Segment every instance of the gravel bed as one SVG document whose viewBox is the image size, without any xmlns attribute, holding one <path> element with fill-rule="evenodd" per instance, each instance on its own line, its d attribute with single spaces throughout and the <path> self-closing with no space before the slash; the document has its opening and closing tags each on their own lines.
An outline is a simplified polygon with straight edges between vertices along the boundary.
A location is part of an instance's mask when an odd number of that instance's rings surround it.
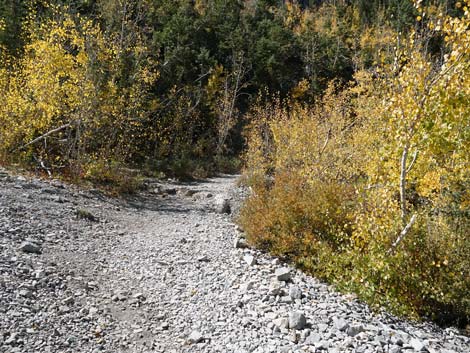
<svg viewBox="0 0 470 353">
<path fill-rule="evenodd" d="M 470 339 L 452 328 L 442 329 L 428 323 L 418 324 L 398 319 L 385 313 L 377 314 L 350 295 L 342 295 L 329 286 L 290 267 L 267 255 L 247 247 L 242 234 L 232 221 L 229 212 L 236 212 L 242 190 L 235 187 L 236 176 L 224 176 L 197 183 L 163 183 L 148 179 L 146 192 L 124 199 L 108 198 L 96 190 L 83 191 L 56 181 L 43 181 L 12 175 L 0 168 L 0 352 L 131 352 L 258 352 L 431 352 L 470 352 Z"/>
</svg>

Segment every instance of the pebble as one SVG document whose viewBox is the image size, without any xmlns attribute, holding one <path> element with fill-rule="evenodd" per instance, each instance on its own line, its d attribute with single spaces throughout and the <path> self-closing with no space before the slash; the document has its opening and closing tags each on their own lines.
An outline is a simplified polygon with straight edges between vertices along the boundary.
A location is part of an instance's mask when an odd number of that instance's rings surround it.
<svg viewBox="0 0 470 353">
<path fill-rule="evenodd" d="M 347 327 L 346 330 L 347 335 L 352 337 L 356 336 L 361 333 L 364 332 L 364 327 L 361 325 L 351 325 Z"/>
<path fill-rule="evenodd" d="M 416 338 L 412 338 L 409 343 L 409 344 L 414 350 L 419 352 L 424 350 L 425 346 L 423 342 Z"/>
<path fill-rule="evenodd" d="M 41 247 L 28 241 L 26 241 L 22 243 L 19 248 L 20 250 L 26 253 L 30 253 L 39 254 L 41 253 Z"/>
<path fill-rule="evenodd" d="M 300 330 L 304 328 L 306 324 L 306 318 L 304 314 L 300 312 L 296 311 L 289 313 L 289 328 L 294 329 Z"/>
<path fill-rule="evenodd" d="M 294 299 L 301 299 L 302 295 L 302 293 L 301 289 L 297 286 L 292 286 L 290 287 L 289 288 L 289 296 Z"/>
<path fill-rule="evenodd" d="M 246 262 L 248 266 L 252 266 L 256 264 L 256 260 L 255 260 L 254 256 L 250 255 L 245 255 L 244 257 L 244 261 Z"/>
<path fill-rule="evenodd" d="M 192 331 L 188 338 L 188 343 L 192 344 L 196 344 L 201 342 L 204 339 L 202 334 L 198 331 Z"/>
<path fill-rule="evenodd" d="M 279 318 L 272 321 L 275 326 L 279 328 L 288 328 L 289 326 L 289 320 L 286 318 Z"/>
<path fill-rule="evenodd" d="M 270 295 L 275 296 L 279 295 L 281 292 L 282 287 L 282 283 L 276 279 L 271 281 L 269 286 L 268 291 Z"/>
<path fill-rule="evenodd" d="M 234 248 L 239 249 L 243 249 L 248 248 L 248 246 L 246 240 L 244 238 L 240 237 L 237 236 L 234 241 Z"/>
<path fill-rule="evenodd" d="M 336 328 L 340 331 L 344 331 L 348 329 L 349 327 L 349 325 L 347 321 L 342 318 L 334 318 L 334 324 Z"/>
<path fill-rule="evenodd" d="M 281 268 L 277 268 L 275 271 L 275 275 L 277 280 L 279 281 L 283 281 L 285 282 L 290 280 L 291 278 L 291 273 L 289 268 L 283 267 Z"/>
</svg>

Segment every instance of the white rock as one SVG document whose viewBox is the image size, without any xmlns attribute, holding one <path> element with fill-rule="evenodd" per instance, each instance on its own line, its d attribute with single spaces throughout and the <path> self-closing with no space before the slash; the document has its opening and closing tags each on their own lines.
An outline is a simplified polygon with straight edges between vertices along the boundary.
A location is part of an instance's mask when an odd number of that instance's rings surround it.
<svg viewBox="0 0 470 353">
<path fill-rule="evenodd" d="M 360 325 L 353 325 L 349 326 L 346 330 L 347 335 L 353 337 L 365 331 L 363 326 L 359 324 Z"/>
<path fill-rule="evenodd" d="M 281 282 L 276 279 L 275 279 L 270 283 L 268 291 L 269 295 L 276 296 L 280 294 L 282 286 Z"/>
<path fill-rule="evenodd" d="M 248 254 L 244 256 L 244 261 L 249 265 L 247 266 L 252 266 L 256 264 L 256 260 L 255 260 L 254 256 L 253 256 L 249 254 Z"/>
<path fill-rule="evenodd" d="M 341 331 L 346 331 L 349 326 L 349 324 L 342 318 L 334 318 L 334 324 L 337 329 Z"/>
<path fill-rule="evenodd" d="M 202 342 L 204 338 L 202 334 L 198 331 L 192 331 L 188 338 L 188 343 L 192 344 L 196 344 Z"/>
<path fill-rule="evenodd" d="M 297 286 L 291 286 L 289 289 L 289 296 L 294 299 L 301 299 L 302 295 L 301 289 Z"/>
<path fill-rule="evenodd" d="M 28 298 L 32 298 L 33 297 L 33 293 L 29 290 L 27 289 L 23 289 L 19 291 L 19 295 L 22 297 Z"/>
<path fill-rule="evenodd" d="M 35 273 L 35 278 L 38 279 L 42 279 L 46 277 L 46 272 L 43 270 L 37 270 Z"/>
<path fill-rule="evenodd" d="M 277 280 L 280 281 L 289 281 L 291 278 L 291 274 L 290 269 L 286 267 L 284 267 L 276 269 L 275 274 Z"/>
<path fill-rule="evenodd" d="M 253 289 L 254 285 L 254 282 L 250 281 L 245 283 L 240 286 L 240 290 L 243 292 L 247 292 L 252 289 Z"/>
<path fill-rule="evenodd" d="M 288 328 L 289 324 L 289 320 L 286 318 L 279 318 L 272 321 L 275 326 L 281 329 L 283 329 Z"/>
<path fill-rule="evenodd" d="M 413 348 L 414 350 L 418 351 L 422 351 L 425 347 L 424 343 L 418 339 L 416 338 L 412 338 L 409 343 Z"/>
<path fill-rule="evenodd" d="M 248 247 L 247 243 L 245 239 L 241 237 L 236 237 L 234 241 L 234 247 L 239 249 L 243 249 Z"/>
<path fill-rule="evenodd" d="M 230 214 L 231 212 L 230 200 L 229 199 L 219 195 L 220 196 L 215 197 L 214 204 L 216 212 L 222 214 Z"/>
</svg>

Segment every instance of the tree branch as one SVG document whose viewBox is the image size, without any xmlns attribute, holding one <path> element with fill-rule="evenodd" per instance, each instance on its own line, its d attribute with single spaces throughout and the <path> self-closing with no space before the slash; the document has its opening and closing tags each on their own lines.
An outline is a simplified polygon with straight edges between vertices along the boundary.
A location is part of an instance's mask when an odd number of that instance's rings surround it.
<svg viewBox="0 0 470 353">
<path fill-rule="evenodd" d="M 65 129 L 71 126 L 73 124 L 71 123 L 67 123 L 44 134 L 38 137 L 26 144 L 13 150 L 13 152 L 15 151 L 24 149 L 29 146 L 37 142 L 42 140 L 55 133 Z"/>
<path fill-rule="evenodd" d="M 319 153 L 319 157 L 321 157 L 325 150 L 327 146 L 331 136 L 331 128 L 329 128 L 327 134 L 326 138 L 322 147 Z"/>
<path fill-rule="evenodd" d="M 400 183 L 400 196 L 401 216 L 402 220 L 405 225 L 406 213 L 406 180 L 407 170 L 406 165 L 409 149 L 408 143 L 404 148 L 402 155 L 401 162 Z"/>
<path fill-rule="evenodd" d="M 411 162 L 406 171 L 407 175 L 409 173 L 414 165 L 414 164 L 416 161 L 418 154 L 418 150 L 416 150 L 413 156 L 413 158 Z"/>
<path fill-rule="evenodd" d="M 415 223 L 417 216 L 415 213 L 411 218 L 409 222 L 401 232 L 397 239 L 395 241 L 392 245 L 390 249 L 387 251 L 387 255 L 389 255 L 393 253 L 393 252 L 399 244 L 407 234 L 410 230 L 414 223 Z"/>
</svg>

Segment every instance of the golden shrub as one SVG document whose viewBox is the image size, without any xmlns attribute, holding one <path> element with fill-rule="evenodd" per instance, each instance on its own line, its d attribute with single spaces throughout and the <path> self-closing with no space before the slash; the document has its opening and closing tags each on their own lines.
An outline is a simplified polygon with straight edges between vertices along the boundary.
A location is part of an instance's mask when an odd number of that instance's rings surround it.
<svg viewBox="0 0 470 353">
<path fill-rule="evenodd" d="M 341 90 L 332 84 L 319 104 L 313 107 L 303 106 L 293 101 L 279 102 L 255 110 L 246 161 L 248 178 L 254 192 L 242 212 L 241 221 L 250 241 L 279 255 L 286 256 L 301 266 L 331 281 L 346 290 L 353 290 L 374 306 L 386 306 L 398 313 L 414 316 L 429 315 L 442 322 L 466 323 L 470 315 L 470 303 L 467 295 L 470 290 L 470 241 L 469 237 L 470 211 L 469 205 L 470 169 L 470 13 L 465 9 L 460 17 L 438 17 L 429 26 L 430 32 L 444 36 L 448 46 L 448 53 L 439 65 L 425 50 L 426 38 L 413 32 L 403 46 L 397 48 L 395 63 L 384 63 L 373 72 L 357 72 L 354 83 Z"/>
</svg>

